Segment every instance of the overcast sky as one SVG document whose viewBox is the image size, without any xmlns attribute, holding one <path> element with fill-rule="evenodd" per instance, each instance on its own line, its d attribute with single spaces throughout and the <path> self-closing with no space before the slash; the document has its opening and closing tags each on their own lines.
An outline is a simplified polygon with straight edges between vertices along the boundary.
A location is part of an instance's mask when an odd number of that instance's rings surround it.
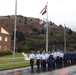
<svg viewBox="0 0 76 75">
<path fill-rule="evenodd" d="M 17 0 L 17 4 L 18 2 L 17 7 L 17 15 L 22 15 L 28 17 L 33 17 L 42 19 L 45 18 L 46 20 L 46 14 L 42 15 L 38 13 L 43 9 L 47 2 L 48 2 L 48 20 L 52 21 L 53 22 L 58 25 L 62 24 L 63 26 L 64 24 L 65 23 L 67 27 L 68 27 L 74 31 L 76 31 L 76 0 Z M 15 13 L 15 0 L 0 0 L 0 16 L 14 15 Z"/>
</svg>

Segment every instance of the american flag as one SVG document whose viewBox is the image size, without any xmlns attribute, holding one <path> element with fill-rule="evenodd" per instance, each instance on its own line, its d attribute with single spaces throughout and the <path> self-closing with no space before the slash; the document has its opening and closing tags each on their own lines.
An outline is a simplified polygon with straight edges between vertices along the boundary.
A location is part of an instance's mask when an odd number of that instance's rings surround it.
<svg viewBox="0 0 76 75">
<path fill-rule="evenodd" d="M 41 25 L 44 23 L 42 19 L 39 23 Z"/>
<path fill-rule="evenodd" d="M 40 15 L 41 13 L 43 16 L 44 12 L 47 13 L 45 12 L 47 9 L 47 5 L 40 11 Z"/>
</svg>

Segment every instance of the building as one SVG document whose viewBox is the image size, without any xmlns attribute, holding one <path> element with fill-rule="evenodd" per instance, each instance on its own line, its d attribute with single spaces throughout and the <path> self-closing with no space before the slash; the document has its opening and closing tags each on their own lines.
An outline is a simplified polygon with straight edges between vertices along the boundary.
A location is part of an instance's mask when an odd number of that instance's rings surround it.
<svg viewBox="0 0 76 75">
<path fill-rule="evenodd" d="M 4 28 L 4 26 L 0 24 L 0 50 L 10 50 L 11 48 L 11 34 L 6 28 L 5 26 Z"/>
</svg>

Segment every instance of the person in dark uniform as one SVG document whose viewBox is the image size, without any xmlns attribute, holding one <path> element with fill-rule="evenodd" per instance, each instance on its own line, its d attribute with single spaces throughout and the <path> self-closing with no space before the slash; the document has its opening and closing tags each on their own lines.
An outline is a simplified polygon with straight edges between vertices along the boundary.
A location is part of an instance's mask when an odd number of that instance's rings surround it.
<svg viewBox="0 0 76 75">
<path fill-rule="evenodd" d="M 52 70 L 53 69 L 53 65 L 52 64 L 54 60 L 53 59 L 53 55 L 50 53 L 48 60 L 48 70 Z"/>
<path fill-rule="evenodd" d="M 59 49 L 57 49 L 56 56 L 56 67 L 59 68 L 60 64 L 60 53 Z"/>
<path fill-rule="evenodd" d="M 71 65 L 74 65 L 75 60 L 74 62 L 75 57 L 75 53 L 73 52 L 71 52 Z"/>
<path fill-rule="evenodd" d="M 37 71 L 41 70 L 40 69 L 40 61 L 41 57 L 40 56 L 40 52 L 38 51 L 37 50 L 36 59 Z"/>
<path fill-rule="evenodd" d="M 74 57 L 73 54 L 74 56 L 73 52 L 70 52 L 70 65 L 72 65 L 72 60 Z M 73 57 L 73 58 L 72 58 L 72 57 Z"/>
<path fill-rule="evenodd" d="M 64 67 L 68 66 L 67 65 L 68 53 L 66 51 L 64 54 Z"/>
<path fill-rule="evenodd" d="M 35 55 L 33 51 L 31 51 L 30 58 L 30 60 L 31 72 L 33 72 L 34 61 Z"/>
<path fill-rule="evenodd" d="M 74 63 L 76 66 L 76 50 L 74 53 L 74 59 L 75 63 Z"/>
<path fill-rule="evenodd" d="M 67 52 L 67 66 L 70 66 L 70 60 L 71 54 L 68 50 Z"/>
</svg>

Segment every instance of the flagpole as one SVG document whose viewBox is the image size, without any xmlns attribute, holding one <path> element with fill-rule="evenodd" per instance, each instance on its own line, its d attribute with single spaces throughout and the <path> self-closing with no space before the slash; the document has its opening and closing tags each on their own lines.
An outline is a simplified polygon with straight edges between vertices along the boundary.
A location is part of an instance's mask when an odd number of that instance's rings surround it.
<svg viewBox="0 0 76 75">
<path fill-rule="evenodd" d="M 46 51 L 48 51 L 48 3 L 47 1 L 47 5 L 46 16 L 47 21 L 46 32 Z"/>
<path fill-rule="evenodd" d="M 17 9 L 17 0 L 15 0 L 15 16 L 14 27 L 14 45 L 13 56 L 13 60 L 15 60 L 15 55 L 16 43 L 16 21 Z"/>
<path fill-rule="evenodd" d="M 66 25 L 64 23 L 64 50 L 66 53 Z"/>
</svg>

